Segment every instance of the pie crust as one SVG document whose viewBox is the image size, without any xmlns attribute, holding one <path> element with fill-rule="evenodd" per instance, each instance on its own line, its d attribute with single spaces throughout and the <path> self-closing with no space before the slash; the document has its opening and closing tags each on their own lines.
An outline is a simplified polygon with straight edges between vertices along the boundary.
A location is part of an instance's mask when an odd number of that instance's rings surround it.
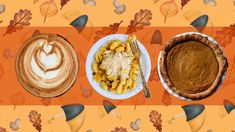
<svg viewBox="0 0 235 132">
<path fill-rule="evenodd" d="M 160 61 L 160 72 L 164 81 L 171 90 L 178 95 L 187 99 L 197 100 L 205 98 L 209 96 L 215 92 L 222 80 L 222 78 L 226 71 L 228 66 L 227 60 L 224 55 L 222 50 L 218 44 L 211 41 L 206 37 L 199 34 L 185 34 L 185 35 L 174 37 L 167 43 L 165 47 L 162 51 Z M 182 73 L 182 76 L 187 76 L 183 74 L 187 74 L 188 78 L 195 78 L 192 73 L 197 72 L 191 69 L 189 73 L 184 67 L 190 66 L 199 65 L 196 63 L 200 63 L 201 65 L 199 72 L 201 71 L 205 78 L 208 78 L 204 75 L 212 76 L 207 80 L 203 79 L 200 81 L 195 82 L 195 79 L 190 82 L 186 82 L 189 80 L 185 79 L 176 78 L 176 77 L 181 77 L 181 75 L 177 73 Z M 185 52 L 182 52 L 183 48 L 176 49 L 175 46 L 182 44 L 186 44 L 195 48 L 195 46 L 199 46 L 196 43 L 204 45 L 205 48 L 203 50 L 203 46 L 200 47 L 199 50 L 191 51 L 190 49 L 188 54 L 185 54 Z M 168 55 L 175 55 L 169 52 L 172 50 L 178 50 L 176 52 L 180 52 L 182 57 L 173 63 L 174 59 L 169 60 Z M 209 47 L 214 56 L 209 56 L 212 57 L 208 59 L 208 56 L 205 55 L 210 54 L 208 50 Z M 205 54 L 203 57 L 200 52 L 205 49 Z M 197 56 L 197 54 L 201 57 L 196 57 L 192 55 L 194 51 Z M 181 69 L 185 72 L 179 72 L 173 70 L 178 70 Z M 200 58 L 205 57 L 207 59 L 201 59 L 204 62 L 200 62 Z M 189 85 L 189 88 L 185 87 L 184 88 L 185 84 Z M 197 86 L 193 84 L 199 85 L 199 87 L 191 87 L 193 86 Z M 205 84 L 206 81 L 210 82 L 212 83 Z M 214 58 L 217 62 L 217 64 L 213 60 Z M 177 68 L 177 65 L 180 65 L 180 68 Z M 183 46 L 187 49 L 186 45 Z M 185 61 L 184 58 L 188 58 Z M 207 60 L 211 62 L 207 63 Z M 207 72 L 209 74 L 203 74 Z M 202 66 L 205 65 L 206 67 Z M 182 62 L 187 61 L 188 62 Z M 192 43 L 188 44 L 187 43 Z"/>
</svg>

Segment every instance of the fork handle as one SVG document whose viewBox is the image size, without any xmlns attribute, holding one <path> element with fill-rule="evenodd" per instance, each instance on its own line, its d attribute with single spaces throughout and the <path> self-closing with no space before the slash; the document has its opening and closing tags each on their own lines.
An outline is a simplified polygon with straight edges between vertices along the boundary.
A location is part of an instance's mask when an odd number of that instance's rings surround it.
<svg viewBox="0 0 235 132">
<path fill-rule="evenodd" d="M 138 63 L 138 64 L 140 71 L 141 78 L 143 87 L 144 94 L 146 98 L 150 98 L 150 92 L 146 81 L 144 75 L 142 68 L 140 64 L 140 60 Z"/>
</svg>

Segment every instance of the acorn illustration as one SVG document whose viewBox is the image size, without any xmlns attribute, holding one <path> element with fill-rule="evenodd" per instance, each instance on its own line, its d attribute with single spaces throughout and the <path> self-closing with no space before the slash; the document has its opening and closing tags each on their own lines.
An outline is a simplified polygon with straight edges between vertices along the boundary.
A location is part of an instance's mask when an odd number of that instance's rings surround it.
<svg viewBox="0 0 235 132">
<path fill-rule="evenodd" d="M 191 23 L 190 25 L 194 26 L 199 32 L 202 32 L 203 30 L 206 26 L 208 22 L 208 15 L 203 15 L 201 16 L 200 16 Z"/>
<path fill-rule="evenodd" d="M 93 32 L 93 27 L 91 19 L 89 19 L 88 15 L 84 14 L 82 14 L 78 11 L 76 10 L 73 10 L 65 12 L 62 16 L 68 21 L 70 25 L 76 29 L 79 34 L 80 35 L 81 35 L 89 41 L 91 39 Z M 70 36 L 73 32 L 73 30 L 70 30 L 67 36 Z"/>
<path fill-rule="evenodd" d="M 121 116 L 116 113 L 115 110 L 117 108 L 114 104 L 107 100 L 103 100 L 103 106 L 100 106 L 99 109 L 99 117 L 102 118 L 105 116 L 110 114 L 111 115 L 119 119 L 120 121 L 121 117 Z"/>
<path fill-rule="evenodd" d="M 71 132 L 75 132 L 79 131 L 82 126 L 83 126 L 85 119 L 85 114 L 84 107 L 85 109 L 84 105 L 80 104 L 74 104 L 70 105 L 65 105 L 60 107 L 62 108 L 64 112 L 53 116 L 48 122 L 49 123 L 54 120 L 58 118 L 66 116 L 64 117 L 66 117 L 66 121 L 70 127 L 71 128 Z"/>
<path fill-rule="evenodd" d="M 182 109 L 185 111 L 182 113 L 178 114 L 168 121 L 171 124 L 173 120 L 177 119 L 183 116 L 186 116 L 186 120 L 189 124 L 191 128 L 192 132 L 198 132 L 201 128 L 205 122 L 206 116 L 206 114 L 204 110 L 205 110 L 205 106 L 201 104 L 192 104 L 188 105 L 182 106 Z"/>
</svg>

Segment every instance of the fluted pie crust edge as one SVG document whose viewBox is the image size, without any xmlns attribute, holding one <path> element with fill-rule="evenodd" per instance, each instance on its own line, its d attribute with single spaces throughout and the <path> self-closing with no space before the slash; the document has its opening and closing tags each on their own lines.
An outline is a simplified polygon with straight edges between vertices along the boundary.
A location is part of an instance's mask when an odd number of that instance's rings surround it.
<svg viewBox="0 0 235 132">
<path fill-rule="evenodd" d="M 164 81 L 171 90 L 178 95 L 184 97 L 188 99 L 197 100 L 205 98 L 209 96 L 215 92 L 217 88 L 217 86 L 221 83 L 223 75 L 224 75 L 226 71 L 228 66 L 227 59 L 224 55 L 222 50 L 219 46 L 219 45 L 212 42 L 206 37 L 203 36 L 198 34 L 187 34 L 182 36 L 174 37 L 168 41 L 165 47 L 162 51 L 160 61 L 160 72 Z M 174 46 L 180 43 L 186 42 L 187 41 L 197 41 L 205 45 L 210 47 L 214 52 L 219 66 L 218 73 L 212 85 L 206 90 L 202 92 L 195 93 L 193 94 L 187 93 L 175 87 L 171 81 L 168 75 L 166 63 L 168 63 L 166 61 L 168 53 Z"/>
</svg>

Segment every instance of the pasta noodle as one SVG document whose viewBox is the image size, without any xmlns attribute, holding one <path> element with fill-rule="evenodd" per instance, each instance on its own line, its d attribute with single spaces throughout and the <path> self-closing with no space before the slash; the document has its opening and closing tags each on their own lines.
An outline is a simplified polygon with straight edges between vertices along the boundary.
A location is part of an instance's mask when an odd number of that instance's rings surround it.
<svg viewBox="0 0 235 132">
<path fill-rule="evenodd" d="M 136 38 L 134 35 L 130 35 L 125 43 L 119 40 L 115 40 L 108 42 L 105 46 L 101 47 L 95 57 L 94 61 L 92 65 L 93 75 L 93 79 L 98 82 L 100 82 L 101 88 L 108 91 L 119 94 L 124 94 L 129 90 L 133 90 L 136 88 L 137 84 L 137 77 L 139 73 L 139 69 L 137 61 L 135 57 L 133 56 L 130 45 Z"/>
</svg>

